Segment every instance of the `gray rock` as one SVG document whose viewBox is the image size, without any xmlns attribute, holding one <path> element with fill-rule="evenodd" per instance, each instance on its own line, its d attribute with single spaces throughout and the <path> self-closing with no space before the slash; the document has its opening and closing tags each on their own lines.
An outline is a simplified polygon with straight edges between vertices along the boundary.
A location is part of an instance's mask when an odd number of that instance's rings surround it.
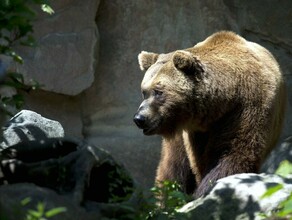
<svg viewBox="0 0 292 220">
<path fill-rule="evenodd" d="M 42 117 L 41 115 L 29 110 L 23 110 L 10 119 L 8 123 L 4 126 L 3 137 L 3 141 L 0 145 L 0 149 L 4 149 L 10 146 L 21 143 L 25 143 L 30 141 L 34 141 L 38 140 L 40 143 L 44 142 L 48 139 L 53 138 L 60 138 L 64 137 L 64 130 L 62 126 L 59 122 Z"/>
<path fill-rule="evenodd" d="M 81 4 L 77 1 L 69 0 L 71 1 L 63 1 L 58 3 L 52 2 L 52 8 L 56 11 L 52 16 L 42 14 L 34 24 L 34 35 L 39 46 L 35 48 L 18 48 L 18 52 L 24 59 L 25 65 L 18 65 L 19 71 L 24 74 L 27 82 L 32 78 L 43 85 L 42 89 L 58 93 L 70 95 L 76 95 L 80 93 L 91 85 L 94 79 L 96 60 L 95 54 L 98 49 L 98 34 L 97 27 L 94 20 L 98 8 L 99 0 L 86 0 Z"/>
<path fill-rule="evenodd" d="M 191 219 L 212 220 L 233 220 L 235 219 L 258 220 L 263 218 L 259 215 L 262 213 L 269 214 L 276 209 L 283 200 L 290 196 L 292 189 L 292 179 L 283 178 L 277 175 L 269 174 L 238 174 L 224 178 L 217 181 L 214 187 L 206 197 L 198 199 L 187 204 L 179 210 L 179 212 L 188 213 L 188 217 Z M 278 184 L 282 184 L 284 188 L 277 192 L 270 197 L 265 198 L 261 198 L 268 188 Z"/>
</svg>

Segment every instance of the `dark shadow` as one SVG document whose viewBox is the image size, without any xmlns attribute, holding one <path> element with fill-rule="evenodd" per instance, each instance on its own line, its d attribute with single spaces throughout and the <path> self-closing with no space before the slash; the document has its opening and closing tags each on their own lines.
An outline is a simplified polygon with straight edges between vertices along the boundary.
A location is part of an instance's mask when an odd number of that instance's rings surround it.
<svg viewBox="0 0 292 220">
<path fill-rule="evenodd" d="M 61 195 L 74 196 L 79 195 L 76 203 L 84 204 L 88 201 L 105 203 L 114 202 L 120 202 L 129 198 L 133 191 L 134 183 L 128 172 L 122 166 L 115 162 L 111 156 L 101 149 L 91 146 L 84 142 L 71 139 L 51 138 L 47 138 L 43 135 L 42 141 L 27 141 L 8 147 L 0 152 L 0 185 L 6 184 L 23 183 L 33 183 L 39 186 L 52 189 Z M 29 126 L 29 131 L 39 134 L 44 134 L 39 128 Z M 21 132 L 16 133 L 21 134 Z"/>
</svg>

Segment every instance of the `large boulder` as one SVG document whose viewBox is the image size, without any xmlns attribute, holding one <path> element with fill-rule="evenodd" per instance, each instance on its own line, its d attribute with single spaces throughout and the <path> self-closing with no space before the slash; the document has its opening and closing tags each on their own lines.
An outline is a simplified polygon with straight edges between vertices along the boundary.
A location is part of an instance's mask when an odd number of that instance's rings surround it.
<svg viewBox="0 0 292 220">
<path fill-rule="evenodd" d="M 271 212 L 277 210 L 281 202 L 288 198 L 291 194 L 292 188 L 292 178 L 283 178 L 277 175 L 271 174 L 239 174 L 223 178 L 217 181 L 214 187 L 206 197 L 198 199 L 187 204 L 178 211 L 187 214 L 188 219 L 213 220 L 240 220 L 256 220 L 263 219 L 263 214 L 271 214 Z M 283 185 L 283 188 L 271 196 L 266 198 L 262 198 L 265 192 L 271 187 L 278 185 L 279 184 Z"/>
<path fill-rule="evenodd" d="M 48 139 L 53 138 L 61 138 L 65 136 L 64 130 L 62 126 L 59 122 L 43 117 L 39 114 L 35 112 L 27 110 L 22 110 L 13 117 L 4 125 L 3 130 L 3 140 L 0 145 L 0 149 L 4 149 L 8 147 L 8 146 L 12 146 L 21 143 L 38 140 L 40 143 L 44 142 Z"/>
</svg>

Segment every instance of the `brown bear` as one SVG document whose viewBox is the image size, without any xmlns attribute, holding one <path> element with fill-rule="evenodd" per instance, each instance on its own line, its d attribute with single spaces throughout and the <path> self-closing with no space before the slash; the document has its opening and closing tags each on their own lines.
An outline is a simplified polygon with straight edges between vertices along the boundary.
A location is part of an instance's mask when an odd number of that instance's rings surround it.
<svg viewBox="0 0 292 220">
<path fill-rule="evenodd" d="M 142 129 L 145 135 L 159 134 L 163 137 L 161 159 L 157 170 L 156 183 L 166 180 L 177 181 L 186 193 L 192 193 L 196 196 L 204 196 L 216 180 L 231 175 L 239 173 L 257 173 L 266 156 L 276 144 L 282 125 L 286 99 L 283 78 L 278 64 L 270 52 L 258 44 L 248 41 L 232 32 L 224 31 L 214 34 L 193 47 L 164 54 L 141 52 L 138 57 L 141 70 L 146 71 L 141 87 L 143 97 L 143 101 L 134 117 L 135 124 Z"/>
</svg>

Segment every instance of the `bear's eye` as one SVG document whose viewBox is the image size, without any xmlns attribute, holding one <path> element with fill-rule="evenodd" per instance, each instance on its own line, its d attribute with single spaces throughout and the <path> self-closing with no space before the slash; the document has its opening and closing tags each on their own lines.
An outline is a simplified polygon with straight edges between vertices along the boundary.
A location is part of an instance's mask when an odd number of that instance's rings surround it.
<svg viewBox="0 0 292 220">
<path fill-rule="evenodd" d="M 158 90 L 154 90 L 154 94 L 155 98 L 160 98 L 162 96 L 163 92 Z"/>
</svg>

